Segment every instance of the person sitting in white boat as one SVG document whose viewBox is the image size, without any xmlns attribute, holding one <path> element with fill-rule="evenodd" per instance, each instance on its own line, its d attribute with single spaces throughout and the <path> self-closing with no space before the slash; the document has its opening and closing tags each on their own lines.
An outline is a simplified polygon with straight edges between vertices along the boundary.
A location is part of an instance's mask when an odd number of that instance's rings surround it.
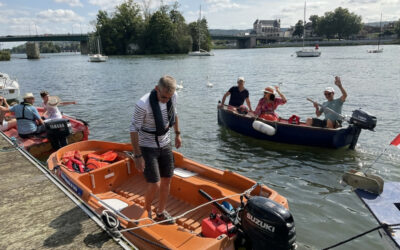
<svg viewBox="0 0 400 250">
<path fill-rule="evenodd" d="M 227 97 L 230 96 L 229 105 L 234 107 L 237 108 L 243 105 L 243 104 L 245 100 L 249 110 L 249 111 L 253 111 L 252 110 L 249 98 L 249 94 L 248 90 L 244 87 L 245 82 L 244 77 L 239 77 L 237 81 L 237 86 L 234 86 L 229 89 L 225 94 L 222 99 L 220 106 L 224 107 L 223 106 Z"/>
<path fill-rule="evenodd" d="M 76 104 L 76 102 L 75 101 L 67 102 L 61 102 L 59 97 L 55 96 L 49 96 L 49 93 L 46 91 L 41 91 L 40 94 L 43 101 L 42 105 L 45 111 L 44 117 L 46 117 L 46 119 L 61 119 L 62 115 L 60 111 L 57 106 L 64 105 Z"/>
<path fill-rule="evenodd" d="M 282 94 L 279 88 L 279 86 L 275 86 L 275 90 L 274 90 L 272 86 L 267 87 L 263 90 L 264 94 L 264 97 L 259 100 L 258 104 L 254 113 L 258 116 L 265 119 L 275 121 L 279 119 L 279 115 L 275 112 L 276 108 L 280 105 L 284 105 L 287 101 L 286 97 Z M 279 97 L 275 97 L 275 91 L 279 94 L 280 98 Z"/>
<path fill-rule="evenodd" d="M 45 132 L 45 127 L 44 123 L 39 114 L 36 108 L 33 106 L 35 99 L 34 95 L 31 93 L 26 93 L 23 98 L 23 102 L 8 109 L 7 111 L 14 112 L 17 120 L 17 126 L 19 137 L 26 138 L 32 135 L 37 135 Z"/>
<path fill-rule="evenodd" d="M 325 98 L 326 96 L 327 101 L 322 104 L 320 108 L 316 102 L 313 104 L 316 110 L 315 111 L 316 116 L 318 117 L 323 113 L 326 119 L 322 120 L 317 118 L 308 118 L 306 122 L 307 125 L 319 127 L 335 128 L 340 127 L 342 122 L 341 118 L 337 114 L 342 114 L 342 107 L 347 97 L 347 93 L 343 87 L 341 81 L 340 77 L 336 76 L 334 81 L 335 85 L 339 88 L 342 94 L 341 98 L 334 99 L 335 90 L 331 87 L 327 87 L 324 92 Z M 324 109 L 327 107 L 335 112 L 329 112 L 331 111 Z"/>
<path fill-rule="evenodd" d="M 1 131 L 5 131 L 9 129 L 17 126 L 17 120 L 14 118 L 13 118 L 7 119 L 9 118 L 4 115 L 8 112 L 9 108 L 9 106 L 5 97 L 1 96 L 0 97 L 0 129 Z"/>
<path fill-rule="evenodd" d="M 174 163 L 170 135 L 170 128 L 173 127 L 175 132 L 175 148 L 181 147 L 181 140 L 179 128 L 178 117 L 176 111 L 176 101 L 177 97 L 176 90 L 176 80 L 170 76 L 163 76 L 153 90 L 141 97 L 139 101 L 136 103 L 130 129 L 130 134 L 136 168 L 143 173 L 147 183 L 145 198 L 145 208 L 149 218 L 153 218 L 151 207 L 156 194 L 159 190 L 159 197 L 158 206 L 154 220 L 159 221 L 167 221 L 166 223 L 173 224 L 176 222 L 166 210 L 167 200 L 169 193 L 171 180 L 174 172 Z"/>
</svg>

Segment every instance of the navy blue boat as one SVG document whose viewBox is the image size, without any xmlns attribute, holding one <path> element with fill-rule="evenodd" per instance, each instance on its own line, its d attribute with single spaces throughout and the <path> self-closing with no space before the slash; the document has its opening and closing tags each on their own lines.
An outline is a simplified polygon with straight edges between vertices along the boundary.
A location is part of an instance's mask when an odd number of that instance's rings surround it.
<svg viewBox="0 0 400 250">
<path fill-rule="evenodd" d="M 380 195 L 374 194 L 360 189 L 356 189 L 355 192 L 369 210 L 374 216 L 380 225 L 386 224 L 389 225 L 398 225 L 394 226 L 384 227 L 380 229 L 380 235 L 382 239 L 386 242 L 385 249 L 400 249 L 400 182 L 385 182 L 384 184 L 383 191 Z"/>
<path fill-rule="evenodd" d="M 360 133 L 362 129 L 367 129 L 372 130 L 376 125 L 376 118 L 361 110 L 355 110 L 349 121 L 349 126 L 336 129 L 332 129 L 308 126 L 304 122 L 300 122 L 295 120 L 281 118 L 277 121 L 270 121 L 257 117 L 258 125 L 261 122 L 268 130 L 260 132 L 262 129 L 257 128 L 257 130 L 253 127 L 256 117 L 248 114 L 240 114 L 233 108 L 229 106 L 218 106 L 218 124 L 226 127 L 236 132 L 259 139 L 283 143 L 322 147 L 333 148 L 341 148 L 347 146 L 351 149 L 355 148 Z"/>
</svg>

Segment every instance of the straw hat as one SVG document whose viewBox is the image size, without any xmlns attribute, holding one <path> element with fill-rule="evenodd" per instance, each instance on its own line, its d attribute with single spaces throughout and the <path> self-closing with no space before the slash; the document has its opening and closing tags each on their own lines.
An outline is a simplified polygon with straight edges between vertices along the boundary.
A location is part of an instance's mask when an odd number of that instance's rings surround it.
<svg viewBox="0 0 400 250">
<path fill-rule="evenodd" d="M 270 87 L 266 87 L 263 91 L 265 93 L 275 94 L 275 92 L 274 88 L 269 86 Z"/>
<path fill-rule="evenodd" d="M 47 104 L 50 106 L 57 106 L 60 102 L 60 98 L 57 96 L 50 96 L 49 95 Z"/>
<path fill-rule="evenodd" d="M 25 99 L 34 98 L 34 97 L 33 93 L 27 92 L 29 93 L 25 93 L 25 96 L 24 94 L 23 99 Z"/>
</svg>

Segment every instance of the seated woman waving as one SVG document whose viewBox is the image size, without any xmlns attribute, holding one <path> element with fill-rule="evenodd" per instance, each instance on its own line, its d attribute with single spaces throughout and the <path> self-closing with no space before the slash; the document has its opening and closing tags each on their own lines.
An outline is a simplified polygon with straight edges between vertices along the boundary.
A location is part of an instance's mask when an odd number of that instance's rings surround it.
<svg viewBox="0 0 400 250">
<path fill-rule="evenodd" d="M 264 97 L 259 100 L 257 107 L 254 113 L 261 118 L 263 118 L 269 120 L 278 120 L 279 117 L 277 113 L 275 113 L 276 108 L 280 105 L 284 105 L 287 101 L 286 97 L 281 93 L 278 86 L 275 86 L 275 89 L 272 87 L 266 87 L 264 90 Z M 275 97 L 275 91 L 279 94 L 280 98 L 279 97 Z"/>
</svg>

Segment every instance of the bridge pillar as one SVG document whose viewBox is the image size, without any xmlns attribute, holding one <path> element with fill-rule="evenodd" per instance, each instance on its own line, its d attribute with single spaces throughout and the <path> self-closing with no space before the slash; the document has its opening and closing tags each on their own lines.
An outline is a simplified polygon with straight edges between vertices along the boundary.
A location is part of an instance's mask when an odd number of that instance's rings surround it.
<svg viewBox="0 0 400 250">
<path fill-rule="evenodd" d="M 246 48 L 255 48 L 256 46 L 256 37 L 249 37 L 245 39 L 238 39 L 237 42 L 237 48 L 241 49 Z"/>
<path fill-rule="evenodd" d="M 87 55 L 89 51 L 88 50 L 88 41 L 80 41 L 80 46 L 81 54 L 83 55 Z"/>
<path fill-rule="evenodd" d="M 26 50 L 27 58 L 30 59 L 39 59 L 40 57 L 40 52 L 38 43 L 34 42 L 27 42 L 26 45 Z"/>
</svg>

